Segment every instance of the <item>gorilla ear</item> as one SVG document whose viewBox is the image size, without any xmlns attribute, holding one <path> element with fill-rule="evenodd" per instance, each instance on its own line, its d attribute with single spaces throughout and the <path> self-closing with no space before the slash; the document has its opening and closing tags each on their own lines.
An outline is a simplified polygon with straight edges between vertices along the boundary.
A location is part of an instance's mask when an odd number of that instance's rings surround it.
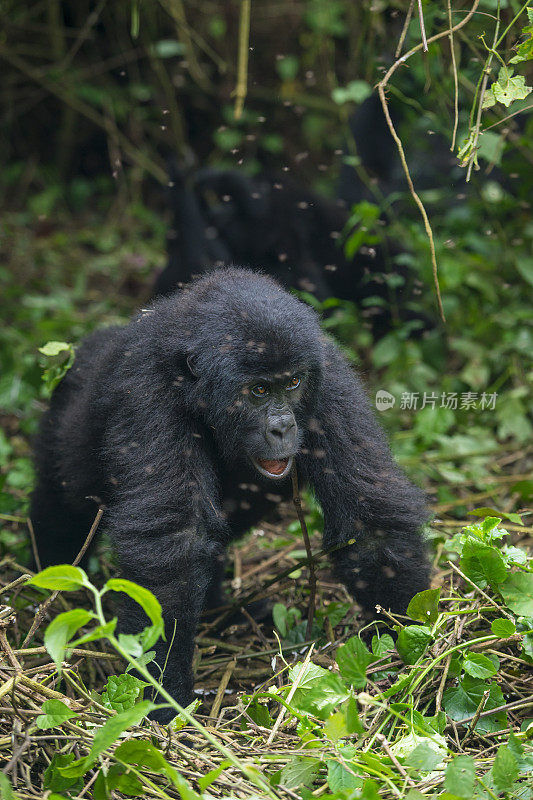
<svg viewBox="0 0 533 800">
<path fill-rule="evenodd" d="M 199 373 L 195 362 L 195 357 L 192 355 L 190 355 L 186 357 L 186 362 L 189 370 L 193 377 L 199 377 Z"/>
</svg>

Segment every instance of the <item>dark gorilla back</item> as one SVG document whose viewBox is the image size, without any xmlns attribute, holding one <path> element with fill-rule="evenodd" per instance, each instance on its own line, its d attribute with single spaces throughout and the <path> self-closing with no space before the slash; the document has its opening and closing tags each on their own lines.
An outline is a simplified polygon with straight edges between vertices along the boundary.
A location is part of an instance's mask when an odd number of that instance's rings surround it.
<svg viewBox="0 0 533 800">
<path fill-rule="evenodd" d="M 110 535 L 123 575 L 149 588 L 161 601 L 168 638 L 175 641 L 169 653 L 163 639 L 156 644 L 156 664 L 167 664 L 162 685 L 182 704 L 190 702 L 193 686 L 191 667 L 195 632 L 202 608 L 219 604 L 225 546 L 274 509 L 278 497 L 289 497 L 291 472 L 295 464 L 302 480 L 312 487 L 324 511 L 324 542 L 337 574 L 369 614 L 377 604 L 404 611 L 411 596 L 427 586 L 429 572 L 420 528 L 427 516 L 422 493 L 408 481 L 395 464 L 359 381 L 334 345 L 322 335 L 316 314 L 269 278 L 245 270 L 227 269 L 209 273 L 185 290 L 160 301 L 123 328 L 107 328 L 88 338 L 78 351 L 75 363 L 55 392 L 35 446 L 38 477 L 30 511 L 43 564 L 60 563 L 73 558 L 85 538 L 98 504 L 106 505 L 102 525 Z M 147 622 L 135 604 L 127 601 L 119 618 L 122 631 L 137 631 Z M 160 711 L 157 718 L 168 719 L 172 712 Z"/>
</svg>

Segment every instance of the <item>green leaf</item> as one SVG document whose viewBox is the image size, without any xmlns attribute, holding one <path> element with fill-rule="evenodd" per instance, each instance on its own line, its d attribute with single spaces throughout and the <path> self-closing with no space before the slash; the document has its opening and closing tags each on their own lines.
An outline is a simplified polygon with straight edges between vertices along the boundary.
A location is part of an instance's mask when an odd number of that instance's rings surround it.
<svg viewBox="0 0 533 800">
<path fill-rule="evenodd" d="M 354 698 L 350 697 L 345 705 L 343 709 L 345 716 L 347 729 L 349 733 L 363 733 L 364 729 L 360 720 L 358 710 L 357 704 Z"/>
<path fill-rule="evenodd" d="M 352 747 L 340 748 L 339 754 L 343 756 L 343 761 L 331 758 L 326 761 L 328 782 L 331 791 L 337 793 L 345 790 L 351 791 L 362 787 L 364 778 L 358 772 L 358 768 L 349 762 L 356 750 Z"/>
<path fill-rule="evenodd" d="M 81 588 L 90 586 L 89 580 L 83 569 L 71 565 L 65 564 L 63 565 L 51 566 L 38 573 L 29 580 L 28 584 L 51 590 L 73 591 Z"/>
<path fill-rule="evenodd" d="M 442 761 L 443 753 L 428 742 L 421 742 L 409 753 L 406 759 L 406 765 L 417 772 L 430 772 L 436 768 Z"/>
<path fill-rule="evenodd" d="M 75 757 L 73 753 L 59 753 L 55 752 L 50 763 L 46 769 L 43 776 L 43 789 L 61 793 L 67 791 L 71 791 L 76 795 L 83 785 L 83 779 L 79 777 L 72 778 L 63 776 L 59 771 L 59 767 L 64 767 L 70 764 L 74 761 Z"/>
<path fill-rule="evenodd" d="M 272 610 L 272 615 L 274 623 L 280 634 L 282 638 L 286 637 L 287 633 L 287 609 L 284 604 L 280 603 L 275 603 Z"/>
<path fill-rule="evenodd" d="M 164 757 L 162 753 L 149 742 L 141 739 L 131 739 L 119 745 L 115 751 L 114 755 L 117 760 L 126 764 L 137 766 L 142 769 L 146 769 L 153 772 L 164 774 L 176 785 L 176 770 L 168 762 Z"/>
<path fill-rule="evenodd" d="M 444 783 L 445 789 L 452 794 L 462 798 L 472 798 L 475 784 L 475 762 L 470 756 L 460 755 L 453 758 L 446 768 Z"/>
<path fill-rule="evenodd" d="M 426 624 L 428 623 L 432 624 L 437 621 L 438 613 L 438 606 L 441 590 L 438 588 L 434 589 L 425 590 L 416 594 L 410 602 L 407 609 L 407 615 L 413 619 L 420 621 Z"/>
<path fill-rule="evenodd" d="M 514 75 L 514 70 L 508 67 L 502 66 L 499 72 L 497 81 L 492 84 L 490 88 L 486 93 L 482 108 L 489 108 L 497 102 L 501 102 L 507 108 L 513 101 L 523 99 L 528 96 L 532 88 L 525 85 L 525 77 L 522 75 Z"/>
<path fill-rule="evenodd" d="M 496 618 L 491 624 L 491 630 L 493 634 L 501 638 L 506 638 L 512 636 L 516 631 L 516 627 L 514 623 L 510 620 L 505 618 Z"/>
<path fill-rule="evenodd" d="M 15 796 L 10 782 L 8 778 L 4 773 L 0 773 L 0 797 L 4 800 L 15 800 Z"/>
<path fill-rule="evenodd" d="M 128 796 L 144 796 L 143 785 L 139 778 L 126 768 L 119 764 L 113 764 L 108 767 L 106 772 L 101 768 L 99 772 L 93 788 L 93 800 L 108 800 L 116 796 L 115 792 L 120 792 Z"/>
<path fill-rule="evenodd" d="M 347 727 L 345 714 L 341 712 L 336 712 L 328 717 L 324 725 L 323 730 L 325 734 L 331 741 L 335 742 L 344 737 L 348 736 L 350 732 Z"/>
<path fill-rule="evenodd" d="M 88 756 L 80 759 L 59 770 L 63 776 L 74 777 L 85 774 L 96 761 L 99 755 L 106 749 L 118 740 L 121 734 L 129 728 L 138 725 L 141 721 L 156 705 L 148 701 L 142 701 L 134 706 L 112 717 L 101 727 L 97 729 L 94 735 L 92 745 Z"/>
<path fill-rule="evenodd" d="M 406 626 L 399 633 L 396 645 L 399 654 L 405 664 L 414 664 L 424 653 L 431 638 L 431 632 L 429 628 L 425 626 Z"/>
<path fill-rule="evenodd" d="M 118 621 L 116 617 L 102 625 L 97 626 L 90 631 L 74 641 L 70 643 L 71 648 L 78 647 L 82 644 L 111 636 L 114 632 Z"/>
<path fill-rule="evenodd" d="M 522 35 L 528 36 L 526 40 L 517 46 L 517 54 L 512 58 L 511 58 L 509 63 L 513 64 L 522 62 L 533 59 L 533 10 L 528 7 L 527 11 L 529 22 L 531 24 L 525 26 L 522 30 Z"/>
<path fill-rule="evenodd" d="M 56 727 L 60 725 L 65 721 L 78 715 L 59 699 L 49 699 L 44 702 L 42 708 L 43 714 L 39 715 L 35 720 L 36 724 L 39 729 L 44 729 Z"/>
<path fill-rule="evenodd" d="M 63 660 L 66 646 L 76 631 L 94 618 L 94 614 L 86 609 L 72 609 L 71 611 L 65 612 L 58 615 L 48 626 L 44 635 L 44 644 L 48 652 L 55 663 L 58 670 L 61 670 L 61 664 Z"/>
<path fill-rule="evenodd" d="M 498 750 L 492 769 L 492 776 L 498 792 L 506 792 L 510 790 L 514 782 L 518 777 L 519 773 L 517 760 L 515 756 L 511 751 L 507 745 L 501 745 Z"/>
<path fill-rule="evenodd" d="M 332 92 L 332 99 L 336 104 L 341 105 L 350 101 L 359 104 L 372 94 L 372 88 L 366 81 L 360 80 L 355 80 L 348 83 L 346 87 L 337 87 Z"/>
<path fill-rule="evenodd" d="M 131 674 L 124 673 L 120 675 L 112 675 L 108 679 L 105 689 L 102 694 L 102 701 L 104 705 L 117 711 L 123 711 L 134 706 L 137 701 L 142 698 L 144 688 L 150 684 L 143 681 Z"/>
<path fill-rule="evenodd" d="M 446 690 L 443 697 L 445 710 L 448 716 L 456 722 L 474 716 L 481 703 L 484 693 L 488 688 L 489 694 L 484 706 L 483 710 L 488 711 L 505 703 L 502 691 L 497 684 L 489 682 L 466 675 L 457 687 L 451 687 Z M 501 711 L 491 715 L 481 717 L 476 724 L 476 730 L 492 732 L 506 728 L 506 717 L 505 712 Z"/>
<path fill-rule="evenodd" d="M 372 662 L 373 657 L 369 650 L 359 637 L 355 636 L 349 639 L 346 643 L 337 649 L 336 656 L 336 660 L 342 676 L 346 682 L 356 687 L 361 689 L 365 687 L 367 681 L 366 672 L 366 667 Z"/>
<path fill-rule="evenodd" d="M 72 349 L 72 345 L 68 343 L 64 342 L 56 341 L 49 341 L 42 347 L 38 348 L 39 352 L 47 356 L 56 356 L 60 353 L 66 351 L 70 352 Z"/>
<path fill-rule="evenodd" d="M 367 779 L 364 783 L 361 793 L 358 800 L 381 800 L 380 793 L 379 795 L 378 788 L 379 788 L 376 782 L 372 779 Z"/>
<path fill-rule="evenodd" d="M 205 775 L 199 778 L 198 779 L 198 784 L 202 792 L 214 782 L 222 773 L 227 767 L 231 766 L 231 762 L 228 760 L 223 760 L 219 766 L 211 770 Z"/>
<path fill-rule="evenodd" d="M 522 616 L 533 616 L 533 573 L 518 572 L 509 574 L 505 582 L 501 588 L 501 593 L 508 608 L 515 613 Z"/>
<path fill-rule="evenodd" d="M 282 81 L 290 81 L 294 80 L 298 72 L 299 66 L 299 60 L 297 56 L 293 55 L 286 55 L 276 61 L 276 69 Z"/>
<path fill-rule="evenodd" d="M 313 758 L 295 758 L 284 767 L 281 771 L 280 785 L 284 786 L 290 789 L 298 789 L 302 787 L 311 785 L 318 770 L 321 762 Z"/>
<path fill-rule="evenodd" d="M 464 660 L 463 665 L 465 671 L 471 676 L 475 678 L 487 678 L 491 677 L 497 673 L 499 668 L 499 661 L 496 656 L 490 657 L 477 653 L 468 653 Z"/>
<path fill-rule="evenodd" d="M 297 709 L 314 715 L 321 719 L 325 719 L 342 703 L 349 698 L 350 694 L 341 677 L 337 674 L 325 671 L 325 676 L 310 689 L 306 690 L 297 689 L 292 699 L 291 704 Z"/>
<path fill-rule="evenodd" d="M 496 591 L 499 584 L 505 580 L 507 573 L 505 564 L 500 554 L 495 547 L 488 545 L 470 538 L 464 543 L 460 564 L 463 571 L 475 584 L 483 588 L 488 584 Z"/>
<path fill-rule="evenodd" d="M 388 634 L 382 634 L 379 637 L 375 635 L 373 636 L 371 645 L 373 654 L 375 655 L 377 659 L 381 659 L 388 655 L 390 655 L 395 648 L 394 639 Z"/>
<path fill-rule="evenodd" d="M 148 616 L 152 623 L 151 628 L 145 629 L 146 635 L 143 642 L 144 649 L 151 647 L 160 637 L 164 639 L 164 625 L 161 606 L 158 600 L 151 591 L 129 580 L 120 578 L 113 578 L 106 582 L 104 589 L 123 592 L 140 605 Z"/>
</svg>

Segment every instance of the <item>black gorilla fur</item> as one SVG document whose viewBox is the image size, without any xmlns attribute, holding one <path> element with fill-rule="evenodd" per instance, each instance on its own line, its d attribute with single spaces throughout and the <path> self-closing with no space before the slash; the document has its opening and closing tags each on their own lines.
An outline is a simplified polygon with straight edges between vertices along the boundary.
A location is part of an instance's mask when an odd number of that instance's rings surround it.
<svg viewBox="0 0 533 800">
<path fill-rule="evenodd" d="M 154 296 L 164 296 L 185 285 L 193 278 L 214 267 L 235 264 L 263 270 L 289 288 L 307 291 L 322 301 L 334 297 L 356 303 L 368 320 L 374 336 L 381 336 L 401 321 L 410 323 L 413 333 L 431 327 L 431 323 L 415 307 L 413 303 L 416 279 L 412 271 L 394 262 L 399 250 L 389 238 L 371 247 L 362 246 L 352 258 L 347 258 L 341 245 L 342 236 L 350 220 L 350 214 L 344 203 L 321 197 L 294 180 L 267 173 L 252 178 L 236 170 L 203 169 L 189 178 L 172 163 L 169 168 L 170 183 L 169 202 L 173 212 L 173 222 L 167 239 L 168 265 L 156 278 Z"/>
<path fill-rule="evenodd" d="M 276 506 L 277 496 L 290 497 L 290 479 L 265 478 L 250 458 L 281 459 L 294 455 L 301 481 L 312 487 L 325 513 L 324 547 L 330 552 L 335 571 L 364 609 L 372 611 L 376 603 L 403 611 L 412 595 L 428 586 L 429 569 L 420 528 L 428 517 L 423 495 L 396 466 L 359 381 L 334 344 L 322 335 L 316 314 L 267 277 L 246 270 L 227 269 L 210 272 L 182 292 L 159 301 L 128 325 L 95 332 L 79 349 L 74 365 L 55 391 L 35 448 L 38 476 L 31 512 L 42 564 L 64 563 L 75 557 L 94 518 L 97 501 L 106 505 L 102 523 L 109 533 L 124 576 L 149 588 L 160 600 L 164 613 L 168 641 L 156 644 L 157 662 L 163 665 L 176 620 L 176 633 L 164 676 L 164 685 L 181 704 L 190 702 L 193 686 L 191 667 L 195 631 L 202 608 L 219 603 L 224 549 Z M 272 382 L 272 397 L 280 378 L 284 383 L 283 408 L 275 412 L 286 427 L 266 426 L 263 402 L 252 398 L 250 384 Z M 124 631 L 140 630 L 146 622 L 134 603 L 124 606 L 120 623 Z M 285 384 L 291 375 L 302 379 L 294 395 Z"/>
</svg>

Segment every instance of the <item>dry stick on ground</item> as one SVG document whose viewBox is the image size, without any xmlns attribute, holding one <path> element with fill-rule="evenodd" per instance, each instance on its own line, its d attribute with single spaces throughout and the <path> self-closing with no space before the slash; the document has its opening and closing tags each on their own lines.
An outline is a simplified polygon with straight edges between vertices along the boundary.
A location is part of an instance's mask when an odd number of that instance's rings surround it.
<svg viewBox="0 0 533 800">
<path fill-rule="evenodd" d="M 307 555 L 309 570 L 309 585 L 310 595 L 308 608 L 306 638 L 310 640 L 315 609 L 316 587 L 317 584 L 315 566 L 308 532 L 301 504 L 301 499 L 299 494 L 298 479 L 296 467 L 294 465 L 291 473 L 293 492 L 293 502 L 296 508 L 297 514 L 300 524 L 305 545 Z"/>
<path fill-rule="evenodd" d="M 41 605 L 28 633 L 22 644 L 22 648 L 25 648 L 42 622 L 47 610 L 59 594 L 59 590 L 53 592 L 47 600 Z M 73 562 L 73 566 L 77 566 L 80 562 L 85 554 L 92 540 L 97 529 L 106 507 L 100 506 L 94 520 L 88 535 L 80 551 Z"/>
<path fill-rule="evenodd" d="M 385 92 L 387 85 L 395 71 L 418 51 L 425 47 L 422 41 L 394 62 L 378 85 L 378 91 L 389 130 L 396 144 L 411 196 L 418 207 L 422 216 L 426 233 L 430 246 L 433 275 L 440 315 L 445 322 L 445 318 L 438 280 L 438 273 L 433 233 L 425 207 L 414 186 L 410 173 L 402 143 L 391 118 Z M 451 28 L 434 35 L 427 40 L 426 46 L 462 28 L 473 16 L 481 0 L 474 0 L 472 7 L 461 22 Z"/>
</svg>

